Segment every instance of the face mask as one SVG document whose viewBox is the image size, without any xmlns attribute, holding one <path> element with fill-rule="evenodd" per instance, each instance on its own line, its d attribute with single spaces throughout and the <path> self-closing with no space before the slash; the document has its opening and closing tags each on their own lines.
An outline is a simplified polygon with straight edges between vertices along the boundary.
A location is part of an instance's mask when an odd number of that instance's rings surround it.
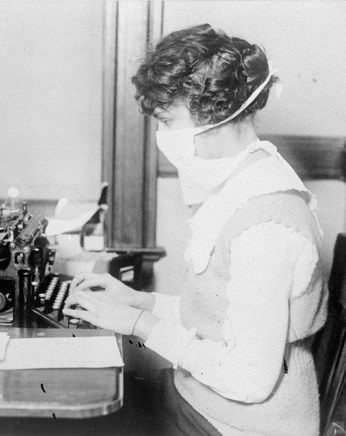
<svg viewBox="0 0 346 436">
<path fill-rule="evenodd" d="M 248 154 L 248 147 L 241 152 L 237 156 L 217 159 L 205 159 L 195 156 L 194 143 L 194 137 L 199 133 L 198 129 L 192 128 L 187 129 L 167 130 L 157 131 L 157 143 L 159 148 L 171 163 L 177 168 L 185 183 L 187 179 L 193 183 L 198 184 L 207 194 L 225 181 L 238 165 Z"/>
<path fill-rule="evenodd" d="M 251 95 L 236 112 L 221 122 L 216 124 L 199 127 L 180 129 L 158 130 L 156 134 L 158 148 L 175 167 L 177 168 L 185 204 L 191 205 L 205 201 L 208 196 L 228 179 L 240 164 L 254 148 L 254 144 L 251 144 L 240 153 L 234 157 L 215 159 L 205 159 L 195 156 L 195 150 L 194 137 L 197 135 L 226 123 L 235 118 L 253 102 L 268 83 L 273 73 L 270 64 L 270 72 L 266 79 Z"/>
<path fill-rule="evenodd" d="M 208 197 L 208 191 L 204 189 L 201 185 L 191 180 L 191 178 L 180 169 L 178 169 L 178 177 L 180 184 L 183 200 L 185 205 L 190 206 L 197 205 L 205 202 Z"/>
</svg>

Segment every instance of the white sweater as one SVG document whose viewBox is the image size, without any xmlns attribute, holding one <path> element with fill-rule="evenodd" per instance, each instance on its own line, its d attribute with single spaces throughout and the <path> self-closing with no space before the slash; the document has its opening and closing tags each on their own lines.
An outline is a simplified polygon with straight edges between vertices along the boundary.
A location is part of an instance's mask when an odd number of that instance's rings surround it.
<svg viewBox="0 0 346 436">
<path fill-rule="evenodd" d="M 157 293 L 153 313 L 161 319 L 146 344 L 150 348 L 169 360 L 175 366 L 179 366 L 191 372 L 193 376 L 225 397 L 242 401 L 255 401 L 264 396 L 272 389 L 273 380 L 282 364 L 284 350 L 287 334 L 287 308 L 283 303 L 293 277 L 293 295 L 298 295 L 300 291 L 306 287 L 318 258 L 316 247 L 302 235 L 280 224 L 272 223 L 262 223 L 244 232 L 233 241 L 231 252 L 233 261 L 230 267 L 232 280 L 229 284 L 229 292 L 235 289 L 240 289 L 236 303 L 233 297 L 226 322 L 223 327 L 224 336 L 228 346 L 210 341 L 207 345 L 192 336 L 191 331 L 181 326 L 179 313 L 180 297 Z M 250 290 L 262 288 L 264 293 L 256 297 L 256 313 L 244 311 L 244 307 L 255 304 L 249 302 Z M 207 416 L 205 417 L 224 435 L 234 435 L 234 430 Z M 250 374 L 256 374 L 256 368 L 247 368 L 246 361 L 256 362 L 261 376 L 252 378 Z M 232 350 L 232 343 L 236 339 L 243 347 Z M 242 353 L 250 353 L 254 355 L 249 359 Z M 292 262 L 298 254 L 298 262 Z M 218 373 L 215 368 L 223 368 Z"/>
<path fill-rule="evenodd" d="M 170 361 L 174 368 L 181 368 L 191 374 L 193 378 L 226 399 L 231 400 L 229 413 L 236 413 L 239 429 L 246 429 L 246 409 L 239 404 L 259 404 L 252 410 L 261 415 L 261 402 L 269 415 L 272 402 L 265 401 L 272 392 L 280 376 L 288 343 L 306 336 L 310 328 L 307 323 L 302 330 L 295 330 L 305 318 L 314 322 L 313 316 L 319 296 L 313 297 L 315 306 L 307 307 L 310 312 L 307 317 L 298 311 L 300 318 L 292 318 L 289 301 L 304 301 L 310 282 L 317 286 L 314 292 L 318 293 L 319 283 L 311 280 L 318 266 L 318 249 L 311 238 L 292 227 L 273 221 L 258 223 L 244 230 L 233 238 L 230 247 L 229 280 L 226 284 L 226 291 L 222 298 L 228 299 L 227 310 L 221 329 L 221 340 L 208 339 L 201 339 L 194 328 L 185 328 L 180 321 L 180 297 L 157 293 L 154 312 L 160 319 L 146 342 L 146 346 Z M 271 144 L 265 142 L 258 146 L 267 150 L 270 156 L 244 169 L 218 194 L 208 200 L 191 221 L 192 237 L 187 250 L 187 259 L 198 277 L 208 268 L 208 263 L 219 235 L 230 218 L 252 199 L 274 193 L 296 191 L 310 199 L 310 208 L 314 217 L 315 200 L 292 169 Z M 295 368 L 286 383 L 298 383 L 300 379 L 295 377 L 294 373 L 307 365 L 311 368 L 311 357 L 306 356 L 304 350 L 294 347 L 288 359 Z M 224 436 L 238 434 L 235 428 L 208 415 L 208 407 L 200 411 Z M 217 287 L 211 286 L 209 291 L 212 298 L 220 299 Z M 198 410 L 198 400 L 185 391 L 194 407 Z M 312 374 L 311 387 L 302 387 L 317 395 Z M 317 324 L 323 323 L 323 310 L 319 314 Z M 287 427 L 279 434 L 292 435 Z M 179 387 L 183 389 L 182 381 L 180 372 Z M 325 299 L 321 304 L 325 308 Z"/>
</svg>

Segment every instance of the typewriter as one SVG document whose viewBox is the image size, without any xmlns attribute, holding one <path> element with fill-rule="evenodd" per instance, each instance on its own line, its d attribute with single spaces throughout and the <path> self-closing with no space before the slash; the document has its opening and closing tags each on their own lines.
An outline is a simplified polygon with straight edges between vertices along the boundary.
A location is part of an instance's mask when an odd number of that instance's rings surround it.
<svg viewBox="0 0 346 436">
<path fill-rule="evenodd" d="M 64 316 L 62 312 L 65 300 L 68 296 L 70 284 L 72 277 L 60 274 L 54 271 L 54 264 L 57 250 L 50 243 L 45 234 L 48 221 L 41 213 L 29 214 L 27 202 L 23 202 L 20 208 L 14 208 L 4 204 L 0 206 L 0 326 L 29 327 L 84 328 L 91 328 L 90 324 Z M 142 259 L 139 253 L 124 252 L 120 253 L 113 252 L 107 265 L 108 272 L 132 287 L 139 288 L 142 268 Z M 100 205 L 100 211 L 104 212 L 104 206 Z"/>
<path fill-rule="evenodd" d="M 94 326 L 84 321 L 66 316 L 63 313 L 64 304 L 69 294 L 70 285 L 72 277 L 52 272 L 46 275 L 41 282 L 39 288 L 34 307 L 30 310 L 35 317 L 37 325 L 41 327 L 72 328 L 95 328 Z M 140 286 L 142 271 L 142 256 L 138 253 L 130 253 L 114 254 L 108 264 L 108 272 L 112 275 L 137 290 Z M 97 293 L 97 288 L 93 290 Z"/>
</svg>

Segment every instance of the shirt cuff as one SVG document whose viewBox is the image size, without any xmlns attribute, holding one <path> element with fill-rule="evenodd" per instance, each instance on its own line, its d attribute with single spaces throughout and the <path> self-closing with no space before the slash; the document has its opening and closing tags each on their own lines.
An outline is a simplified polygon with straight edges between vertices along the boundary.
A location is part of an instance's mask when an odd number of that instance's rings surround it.
<svg viewBox="0 0 346 436">
<path fill-rule="evenodd" d="M 174 322 L 180 323 L 180 296 L 176 296 L 154 292 L 153 293 L 155 296 L 155 301 L 152 313 L 154 315 L 161 319 L 169 320 Z"/>
<path fill-rule="evenodd" d="M 188 344 L 195 336 L 196 330 L 194 329 L 189 330 L 176 323 L 165 320 L 159 320 L 156 324 L 145 343 L 146 347 L 157 353 L 172 363 L 173 367 L 176 369 L 179 361 L 182 357 Z"/>
</svg>

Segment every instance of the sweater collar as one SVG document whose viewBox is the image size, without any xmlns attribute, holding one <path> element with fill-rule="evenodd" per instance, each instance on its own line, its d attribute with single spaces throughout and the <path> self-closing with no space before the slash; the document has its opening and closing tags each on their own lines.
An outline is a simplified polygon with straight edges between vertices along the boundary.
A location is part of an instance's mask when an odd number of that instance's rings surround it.
<svg viewBox="0 0 346 436">
<path fill-rule="evenodd" d="M 293 190 L 303 193 L 312 211 L 316 209 L 316 198 L 306 187 L 289 164 L 278 152 L 275 146 L 267 141 L 259 141 L 257 147 L 268 152 L 269 156 L 249 165 L 228 180 L 220 191 L 208 197 L 206 201 L 188 222 L 191 228 L 191 238 L 185 250 L 185 259 L 192 264 L 195 273 L 202 273 L 207 267 L 217 239 L 227 222 L 234 214 L 238 210 L 253 198 L 263 195 L 278 192 Z"/>
</svg>

